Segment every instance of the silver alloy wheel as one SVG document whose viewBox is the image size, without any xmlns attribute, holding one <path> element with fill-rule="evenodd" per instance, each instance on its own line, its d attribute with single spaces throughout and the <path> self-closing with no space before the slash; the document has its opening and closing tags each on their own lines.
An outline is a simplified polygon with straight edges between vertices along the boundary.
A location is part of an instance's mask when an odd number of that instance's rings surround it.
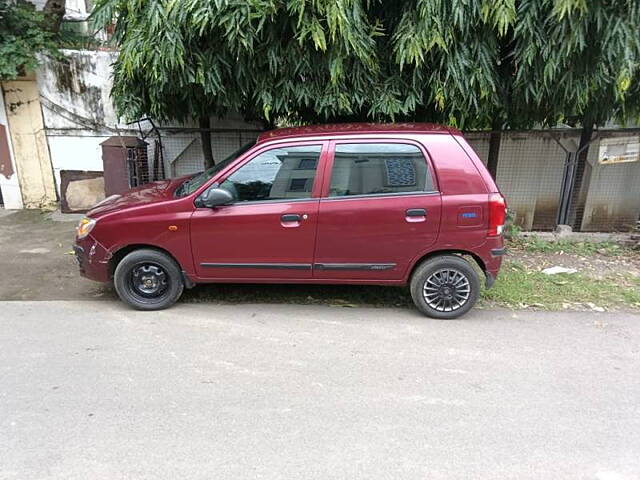
<svg viewBox="0 0 640 480">
<path fill-rule="evenodd" d="M 428 306 L 439 312 L 450 312 L 460 309 L 468 300 L 471 293 L 471 288 L 469 280 L 466 275 L 456 269 L 450 268 L 445 268 L 437 271 L 430 275 L 425 282 L 423 288 L 423 295 Z"/>
</svg>

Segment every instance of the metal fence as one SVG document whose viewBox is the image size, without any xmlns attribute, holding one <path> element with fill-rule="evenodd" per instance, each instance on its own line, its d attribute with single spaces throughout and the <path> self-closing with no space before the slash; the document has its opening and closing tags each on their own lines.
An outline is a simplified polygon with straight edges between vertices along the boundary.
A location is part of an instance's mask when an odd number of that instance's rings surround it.
<svg viewBox="0 0 640 480">
<path fill-rule="evenodd" d="M 510 211 L 515 214 L 515 223 L 525 230 L 552 231 L 560 221 L 570 224 L 577 231 L 629 231 L 635 228 L 640 217 L 640 129 L 596 130 L 588 147 L 582 191 L 573 194 L 566 189 L 575 172 L 579 156 L 575 154 L 580 141 L 581 129 L 550 129 L 552 130 L 502 131 L 496 180 L 508 203 Z M 140 137 L 145 143 L 147 151 L 136 153 L 141 157 L 145 154 L 148 167 L 138 169 L 142 174 L 135 181 L 140 183 L 189 174 L 203 170 L 204 162 L 202 129 L 190 128 L 157 128 L 153 126 L 146 131 L 140 131 Z M 259 135 L 260 130 L 236 129 L 210 129 L 209 133 L 214 162 L 220 161 Z M 488 156 L 490 132 L 467 132 L 465 136 L 485 164 Z"/>
<path fill-rule="evenodd" d="M 203 170 L 205 165 L 205 159 L 203 151 L 203 142 L 208 135 L 214 163 L 219 162 L 249 142 L 255 140 L 261 131 L 245 129 L 209 129 L 185 128 L 155 128 L 149 132 L 146 138 L 149 143 L 153 143 L 152 155 L 159 156 L 162 160 L 166 176 L 173 177 L 191 174 Z M 209 134 L 203 137 L 203 133 Z"/>
<path fill-rule="evenodd" d="M 595 131 L 586 153 L 586 162 L 581 192 L 567 191 L 568 178 L 576 172 L 581 129 L 555 129 L 502 133 L 496 181 L 507 199 L 510 211 L 515 212 L 515 222 L 525 230 L 553 230 L 559 222 L 569 224 L 577 231 L 630 231 L 635 227 L 640 216 L 640 129 L 613 129 Z M 483 161 L 487 162 L 490 132 L 469 132 L 464 135 Z M 565 218 L 561 216 L 563 198 L 568 203 Z"/>
<path fill-rule="evenodd" d="M 105 147 L 115 147 L 118 151 L 116 156 L 118 161 L 114 162 L 116 172 L 105 172 L 105 177 L 114 176 L 127 179 L 130 188 L 158 180 L 192 174 L 203 170 L 205 166 L 203 143 L 208 136 L 214 164 L 219 162 L 249 142 L 255 140 L 261 131 L 256 129 L 220 129 L 174 128 L 157 127 L 152 124 L 148 129 L 139 128 L 137 136 L 131 136 L 131 131 L 112 137 L 103 144 L 103 161 L 105 157 Z M 109 168 L 105 162 L 105 169 Z"/>
</svg>

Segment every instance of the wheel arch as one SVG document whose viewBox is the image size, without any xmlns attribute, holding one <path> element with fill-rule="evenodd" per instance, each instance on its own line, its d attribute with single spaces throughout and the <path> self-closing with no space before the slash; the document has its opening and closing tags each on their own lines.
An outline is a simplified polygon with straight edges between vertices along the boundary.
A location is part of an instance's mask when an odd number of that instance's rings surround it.
<svg viewBox="0 0 640 480">
<path fill-rule="evenodd" d="M 183 272 L 184 276 L 184 271 L 183 267 L 173 254 L 164 248 L 149 244 L 131 244 L 127 245 L 123 245 L 112 252 L 109 261 L 109 269 L 108 269 L 110 278 L 113 278 L 114 273 L 117 266 L 124 257 L 130 253 L 137 250 L 146 249 L 155 250 L 167 255 L 175 262 Z"/>
<path fill-rule="evenodd" d="M 411 279 L 415 271 L 420 265 L 426 261 L 439 256 L 452 255 L 463 257 L 469 257 L 473 259 L 477 266 L 485 276 L 487 282 L 490 282 L 485 263 L 478 255 L 470 251 L 462 249 L 444 249 L 432 251 L 420 257 L 414 262 L 409 271 L 407 278 L 407 282 L 411 281 Z"/>
</svg>

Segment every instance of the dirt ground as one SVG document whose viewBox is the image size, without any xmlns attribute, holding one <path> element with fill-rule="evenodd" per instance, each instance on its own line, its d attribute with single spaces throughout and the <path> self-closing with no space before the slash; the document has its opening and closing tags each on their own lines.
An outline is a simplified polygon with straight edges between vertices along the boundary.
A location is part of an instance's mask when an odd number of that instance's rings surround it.
<svg viewBox="0 0 640 480">
<path fill-rule="evenodd" d="M 636 255 L 628 255 L 612 256 L 605 253 L 595 253 L 588 256 L 564 252 L 528 252 L 510 247 L 508 259 L 519 262 L 529 270 L 540 271 L 549 267 L 558 266 L 575 269 L 579 272 L 589 277 L 598 279 L 614 277 L 620 275 L 627 275 L 640 278 L 640 252 Z"/>
<path fill-rule="evenodd" d="M 114 298 L 114 293 L 110 287 L 81 278 L 79 275 L 72 251 L 77 215 L 58 216 L 65 221 L 54 221 L 51 214 L 33 210 L 7 211 L 0 209 L 0 300 L 76 300 L 106 297 Z"/>
</svg>

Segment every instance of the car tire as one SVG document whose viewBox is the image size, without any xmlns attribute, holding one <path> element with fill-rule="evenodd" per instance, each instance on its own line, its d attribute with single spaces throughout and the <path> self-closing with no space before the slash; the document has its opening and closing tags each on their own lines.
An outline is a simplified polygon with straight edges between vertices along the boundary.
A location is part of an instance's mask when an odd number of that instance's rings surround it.
<svg viewBox="0 0 640 480">
<path fill-rule="evenodd" d="M 480 290 L 480 280 L 476 271 L 470 263 L 461 257 L 453 255 L 442 255 L 427 260 L 417 267 L 411 278 L 410 287 L 411 295 L 415 305 L 424 315 L 438 319 L 452 319 L 460 317 L 469 311 L 476 304 Z"/>
<path fill-rule="evenodd" d="M 157 250 L 149 249 L 140 249 L 127 254 L 118 264 L 114 273 L 114 284 L 117 294 L 124 303 L 138 310 L 159 310 L 167 308 L 174 304 L 180 297 L 184 289 L 184 282 L 179 265 L 168 255 Z"/>
</svg>

